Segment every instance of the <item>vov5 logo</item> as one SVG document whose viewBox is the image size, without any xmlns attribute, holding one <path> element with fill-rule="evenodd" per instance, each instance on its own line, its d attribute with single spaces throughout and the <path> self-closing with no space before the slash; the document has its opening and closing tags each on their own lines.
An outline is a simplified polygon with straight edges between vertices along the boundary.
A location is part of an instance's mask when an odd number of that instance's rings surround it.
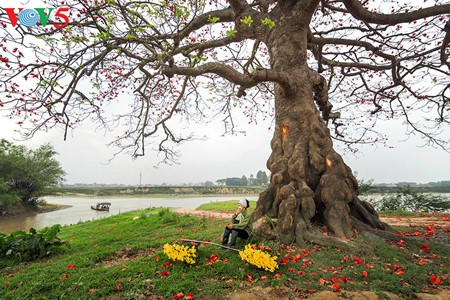
<svg viewBox="0 0 450 300">
<path fill-rule="evenodd" d="M 45 8 L 1 8 L 5 10 L 12 26 L 16 26 L 18 22 L 22 25 L 26 27 L 31 27 L 35 25 L 40 21 L 40 24 L 44 27 L 46 26 L 51 16 L 52 12 L 56 11 L 52 17 L 52 18 L 55 23 L 54 25 L 57 29 L 65 27 L 69 24 L 69 7 L 60 7 L 56 9 L 51 7 Z"/>
</svg>

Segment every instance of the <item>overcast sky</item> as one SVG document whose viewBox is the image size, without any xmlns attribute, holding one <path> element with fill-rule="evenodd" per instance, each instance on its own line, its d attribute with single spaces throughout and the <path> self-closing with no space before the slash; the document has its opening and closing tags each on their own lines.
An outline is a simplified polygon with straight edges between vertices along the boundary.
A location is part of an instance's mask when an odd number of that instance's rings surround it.
<svg viewBox="0 0 450 300">
<path fill-rule="evenodd" d="M 148 151 L 146 156 L 135 160 L 124 154 L 117 156 L 111 163 L 107 162 L 118 149 L 106 146 L 112 136 L 105 136 L 103 132 L 93 130 L 89 124 L 74 130 L 67 140 L 63 142 L 63 133 L 57 130 L 42 132 L 30 140 L 18 142 L 33 148 L 48 142 L 53 144 L 58 154 L 57 159 L 61 162 L 63 169 L 67 172 L 66 183 L 98 183 L 138 185 L 142 174 L 142 184 L 166 184 L 196 183 L 230 177 L 255 175 L 260 169 L 270 173 L 266 168 L 266 161 L 270 154 L 270 141 L 272 134 L 267 123 L 245 126 L 246 134 L 234 136 L 221 136 L 223 129 L 219 122 L 207 125 L 191 126 L 198 136 L 208 135 L 208 140 L 187 142 L 180 147 L 181 157 L 178 165 L 161 165 L 157 168 L 154 167 L 161 159 L 156 152 Z M 428 147 L 422 148 L 418 147 L 421 143 L 420 138 L 403 141 L 406 137 L 400 134 L 401 123 L 385 123 L 384 128 L 393 134 L 389 143 L 396 148 L 363 146 L 357 156 L 340 151 L 347 163 L 360 179 L 374 179 L 376 183 L 389 182 L 411 181 L 423 183 L 433 181 L 450 180 L 450 154 L 444 151 Z M 0 137 L 12 140 L 21 138 L 13 131 L 19 128 L 11 121 L 3 117 L 0 121 Z"/>
</svg>

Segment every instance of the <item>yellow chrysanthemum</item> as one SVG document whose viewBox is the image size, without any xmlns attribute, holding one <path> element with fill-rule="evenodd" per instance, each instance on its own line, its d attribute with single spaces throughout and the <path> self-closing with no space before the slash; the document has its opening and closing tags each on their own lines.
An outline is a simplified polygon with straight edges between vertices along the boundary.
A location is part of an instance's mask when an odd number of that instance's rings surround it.
<svg viewBox="0 0 450 300">
<path fill-rule="evenodd" d="M 176 245 L 178 244 L 172 245 L 166 244 L 162 247 L 164 248 L 164 253 L 171 259 L 175 261 L 177 260 L 186 262 L 186 263 L 190 264 L 194 264 L 195 262 L 196 254 L 196 250 L 194 246 L 190 247 L 190 248 L 186 246 L 182 245 Z"/>
<path fill-rule="evenodd" d="M 268 271 L 273 272 L 279 267 L 276 261 L 277 257 L 276 256 L 272 256 L 268 253 L 262 251 L 258 249 L 253 249 L 250 245 L 246 245 L 244 250 L 239 252 L 241 259 L 259 268 Z"/>
</svg>

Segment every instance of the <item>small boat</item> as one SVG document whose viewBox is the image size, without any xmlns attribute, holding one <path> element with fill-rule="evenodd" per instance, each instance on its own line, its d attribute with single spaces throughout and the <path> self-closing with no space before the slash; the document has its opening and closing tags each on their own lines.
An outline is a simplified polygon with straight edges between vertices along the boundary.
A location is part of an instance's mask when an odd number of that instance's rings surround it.
<svg viewBox="0 0 450 300">
<path fill-rule="evenodd" d="M 91 209 L 99 211 L 109 211 L 109 209 L 111 205 L 111 203 L 107 202 L 100 202 L 95 205 L 96 206 L 91 206 Z"/>
</svg>

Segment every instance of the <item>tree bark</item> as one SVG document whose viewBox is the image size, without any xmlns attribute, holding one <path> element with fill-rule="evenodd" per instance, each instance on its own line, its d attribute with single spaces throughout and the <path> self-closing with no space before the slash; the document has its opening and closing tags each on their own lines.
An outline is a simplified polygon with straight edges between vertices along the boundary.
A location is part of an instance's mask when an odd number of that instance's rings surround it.
<svg viewBox="0 0 450 300">
<path fill-rule="evenodd" d="M 267 43 L 270 53 L 272 70 L 288 72 L 291 83 L 290 89 L 286 89 L 279 85 L 275 84 L 275 117 L 276 127 L 271 143 L 272 153 L 267 162 L 267 167 L 271 172 L 270 186 L 260 195 L 256 209 L 252 216 L 254 234 L 277 239 L 281 243 L 302 243 L 321 233 L 313 229 L 313 224 L 324 224 L 335 237 L 353 238 L 355 230 L 352 220 L 353 217 L 372 228 L 382 230 L 387 228 L 386 224 L 382 223 L 372 206 L 358 198 L 358 184 L 350 169 L 344 162 L 341 156 L 334 150 L 330 132 L 326 121 L 331 110 L 331 105 L 328 101 L 326 81 L 318 74 L 306 65 L 308 16 L 293 16 L 279 11 L 283 17 L 277 18 L 275 26 Z"/>
</svg>

